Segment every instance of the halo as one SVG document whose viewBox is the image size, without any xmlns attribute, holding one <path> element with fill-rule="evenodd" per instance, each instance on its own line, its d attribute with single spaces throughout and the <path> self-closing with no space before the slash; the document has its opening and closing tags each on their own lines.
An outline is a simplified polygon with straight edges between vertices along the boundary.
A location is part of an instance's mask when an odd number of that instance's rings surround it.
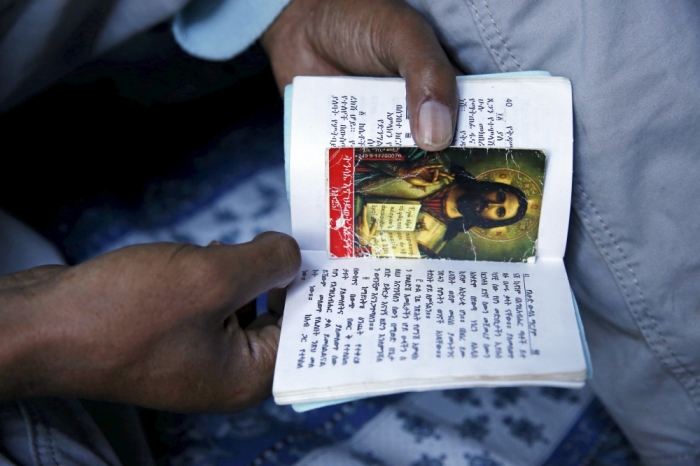
<svg viewBox="0 0 700 466">
<path fill-rule="evenodd" d="M 528 207 L 523 218 L 511 225 L 487 229 L 476 227 L 471 228 L 469 232 L 487 240 L 503 242 L 515 240 L 527 235 L 538 227 L 539 223 L 542 198 L 542 190 L 539 183 L 528 175 L 521 171 L 509 168 L 498 168 L 483 172 L 474 177 L 479 181 L 487 181 L 511 185 L 520 189 L 525 195 L 528 200 Z"/>
</svg>

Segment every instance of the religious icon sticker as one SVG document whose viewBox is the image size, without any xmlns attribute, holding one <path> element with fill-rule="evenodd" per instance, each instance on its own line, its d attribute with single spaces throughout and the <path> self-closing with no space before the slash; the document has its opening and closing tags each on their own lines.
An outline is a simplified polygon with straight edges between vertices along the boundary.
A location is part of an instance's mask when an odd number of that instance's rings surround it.
<svg viewBox="0 0 700 466">
<path fill-rule="evenodd" d="M 437 152 L 427 152 L 415 147 L 382 147 L 378 148 L 336 148 L 328 150 L 329 240 L 329 256 L 339 258 L 356 257 L 433 258 L 522 262 L 535 255 L 544 182 L 545 154 L 540 150 L 514 149 L 450 148 Z"/>
</svg>

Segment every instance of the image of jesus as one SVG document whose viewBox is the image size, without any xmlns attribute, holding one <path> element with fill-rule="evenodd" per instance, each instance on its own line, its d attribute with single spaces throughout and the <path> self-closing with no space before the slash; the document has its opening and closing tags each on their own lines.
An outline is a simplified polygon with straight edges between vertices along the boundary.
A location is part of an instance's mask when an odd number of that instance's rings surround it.
<svg viewBox="0 0 700 466">
<path fill-rule="evenodd" d="M 480 181 L 458 164 L 451 165 L 448 170 L 440 163 L 417 166 L 406 164 L 382 164 L 382 174 L 375 173 L 358 186 L 358 192 L 371 194 L 374 187 L 386 185 L 382 180 L 398 179 L 410 184 L 415 190 L 409 191 L 396 189 L 396 193 L 385 193 L 380 201 L 388 204 L 405 202 L 409 199 L 419 201 L 423 215 L 416 225 L 416 231 L 429 233 L 423 237 L 436 237 L 432 229 L 438 229 L 443 232 L 437 240 L 443 245 L 460 233 L 465 233 L 474 227 L 489 229 L 511 225 L 521 220 L 527 212 L 528 204 L 526 195 L 518 188 L 508 184 L 489 181 Z M 369 245 L 377 230 L 377 222 L 368 217 L 367 208 L 363 207 L 356 221 L 356 237 L 361 245 Z M 425 244 L 421 244 L 424 253 L 429 253 L 432 248 Z"/>
</svg>

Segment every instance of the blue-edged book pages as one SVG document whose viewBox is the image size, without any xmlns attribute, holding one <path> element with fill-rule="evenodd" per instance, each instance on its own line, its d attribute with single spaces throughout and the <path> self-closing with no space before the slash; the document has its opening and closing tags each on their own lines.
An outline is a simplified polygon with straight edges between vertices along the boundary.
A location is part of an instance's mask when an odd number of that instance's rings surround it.
<svg viewBox="0 0 700 466">
<path fill-rule="evenodd" d="M 562 260 L 567 236 L 573 162 L 571 82 L 539 72 L 459 77 L 460 105 L 455 139 L 450 149 L 430 154 L 415 147 L 406 110 L 404 81 L 390 78 L 298 77 L 285 93 L 285 149 L 293 234 L 302 248 L 302 268 L 288 292 L 273 388 L 275 401 L 304 410 L 353 398 L 411 391 L 479 386 L 539 385 L 580 388 L 591 371 L 586 345 Z"/>
</svg>

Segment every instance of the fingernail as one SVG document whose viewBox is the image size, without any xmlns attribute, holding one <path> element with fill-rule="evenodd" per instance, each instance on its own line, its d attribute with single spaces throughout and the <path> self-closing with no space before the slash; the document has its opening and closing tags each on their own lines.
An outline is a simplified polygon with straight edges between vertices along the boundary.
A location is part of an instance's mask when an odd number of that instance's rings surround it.
<svg viewBox="0 0 700 466">
<path fill-rule="evenodd" d="M 213 240 L 207 245 L 210 246 L 218 246 L 223 244 L 223 243 L 217 240 Z"/>
<path fill-rule="evenodd" d="M 424 145 L 435 147 L 442 147 L 452 141 L 454 128 L 453 127 L 451 114 L 449 109 L 445 105 L 433 100 L 422 103 L 419 112 L 419 137 L 422 141 Z"/>
</svg>

